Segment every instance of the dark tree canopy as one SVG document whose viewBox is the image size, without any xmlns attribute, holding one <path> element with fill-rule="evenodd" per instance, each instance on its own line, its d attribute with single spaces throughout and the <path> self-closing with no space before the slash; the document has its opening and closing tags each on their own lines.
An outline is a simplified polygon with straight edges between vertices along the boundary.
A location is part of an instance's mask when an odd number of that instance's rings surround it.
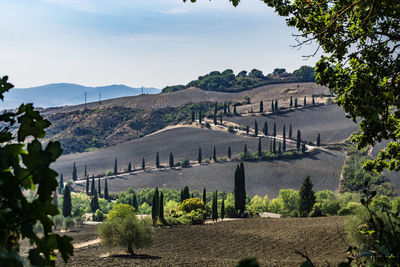
<svg viewBox="0 0 400 267">
<path fill-rule="evenodd" d="M 309 175 L 307 175 L 304 180 L 301 187 L 299 194 L 300 194 L 299 211 L 302 217 L 303 216 L 307 216 L 310 212 L 312 209 L 314 205 L 316 200 L 315 195 L 313 189 L 313 185 L 311 179 Z"/>
</svg>

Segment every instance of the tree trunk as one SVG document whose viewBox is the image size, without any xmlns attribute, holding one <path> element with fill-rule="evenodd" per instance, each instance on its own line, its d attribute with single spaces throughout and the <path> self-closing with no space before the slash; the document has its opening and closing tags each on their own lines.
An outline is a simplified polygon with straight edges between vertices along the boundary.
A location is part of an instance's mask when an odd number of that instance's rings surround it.
<svg viewBox="0 0 400 267">
<path fill-rule="evenodd" d="M 130 243 L 129 242 L 127 251 L 130 255 L 134 255 L 134 253 L 132 243 Z"/>
</svg>

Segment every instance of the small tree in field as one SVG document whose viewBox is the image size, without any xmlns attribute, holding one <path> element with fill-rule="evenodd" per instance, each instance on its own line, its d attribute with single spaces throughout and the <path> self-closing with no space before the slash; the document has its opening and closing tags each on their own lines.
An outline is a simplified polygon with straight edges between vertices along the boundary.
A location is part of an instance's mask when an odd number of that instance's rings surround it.
<svg viewBox="0 0 400 267">
<path fill-rule="evenodd" d="M 172 152 L 170 152 L 169 159 L 169 164 L 170 168 L 173 168 L 174 166 L 174 158 Z"/>
<path fill-rule="evenodd" d="M 159 152 L 157 152 L 156 157 L 156 168 L 160 168 L 160 161 L 159 156 Z"/>
<path fill-rule="evenodd" d="M 77 180 L 77 170 L 75 161 L 73 165 L 72 180 L 75 181 Z"/>
<path fill-rule="evenodd" d="M 263 113 L 263 102 L 261 99 L 260 104 L 259 112 L 262 113 Z"/>
<path fill-rule="evenodd" d="M 268 136 L 268 124 L 266 120 L 264 123 L 263 130 L 263 132 L 265 136 Z"/>
<path fill-rule="evenodd" d="M 222 198 L 221 209 L 220 215 L 222 222 L 225 216 L 225 203 L 224 205 L 225 200 L 223 199 Z"/>
<path fill-rule="evenodd" d="M 231 158 L 231 148 L 229 145 L 228 150 L 228 154 L 227 155 L 230 160 Z"/>
<path fill-rule="evenodd" d="M 255 136 L 258 136 L 258 126 L 257 121 L 256 119 L 254 123 L 255 127 L 254 125 Z"/>
<path fill-rule="evenodd" d="M 217 160 L 216 152 L 216 148 L 214 145 L 213 150 L 213 161 L 216 162 Z"/>
<path fill-rule="evenodd" d="M 62 212 L 64 217 L 68 217 L 71 216 L 72 209 L 71 198 L 70 188 L 68 184 L 67 186 L 65 186 L 63 198 L 63 208 Z"/>
<path fill-rule="evenodd" d="M 114 165 L 114 170 L 113 175 L 117 175 L 118 173 L 118 167 L 117 158 L 115 158 Z"/>
<path fill-rule="evenodd" d="M 146 165 L 145 164 L 145 160 L 143 157 L 142 162 L 142 170 L 145 170 Z"/>
<path fill-rule="evenodd" d="M 86 176 L 86 193 L 89 197 L 89 187 L 90 185 L 89 176 Z"/>
<path fill-rule="evenodd" d="M 129 173 L 132 172 L 132 166 L 130 161 L 128 164 L 128 169 L 127 170 Z"/>
<path fill-rule="evenodd" d="M 126 248 L 129 254 L 134 255 L 134 248 L 141 248 L 148 247 L 152 241 L 152 232 L 151 225 L 147 219 L 139 220 L 134 212 L 134 208 L 126 204 L 117 204 L 112 208 L 110 212 L 115 208 L 117 208 L 121 205 L 125 205 L 132 208 L 124 212 L 117 216 L 112 217 L 108 216 L 106 221 L 99 225 L 98 231 L 102 245 L 112 248 L 117 247 L 121 247 Z"/>
<path fill-rule="evenodd" d="M 320 144 L 320 133 L 318 133 L 317 138 L 317 145 L 319 148 Z"/>
<path fill-rule="evenodd" d="M 107 201 L 109 199 L 108 188 L 108 182 L 106 177 L 105 179 L 104 193 L 104 197 Z"/>
<path fill-rule="evenodd" d="M 198 163 L 201 164 L 202 160 L 202 150 L 200 147 L 198 150 Z"/>
</svg>

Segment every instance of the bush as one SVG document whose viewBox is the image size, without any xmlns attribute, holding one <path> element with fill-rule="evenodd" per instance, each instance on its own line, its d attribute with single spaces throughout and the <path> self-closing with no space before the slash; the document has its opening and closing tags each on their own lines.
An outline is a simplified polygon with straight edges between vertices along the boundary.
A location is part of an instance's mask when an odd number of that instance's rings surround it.
<svg viewBox="0 0 400 267">
<path fill-rule="evenodd" d="M 189 167 L 190 163 L 189 160 L 182 160 L 180 163 L 180 164 L 182 168 L 186 168 Z"/>
<path fill-rule="evenodd" d="M 346 206 L 341 208 L 338 212 L 339 217 L 340 216 L 344 216 L 354 214 L 356 209 L 360 206 L 360 204 L 353 202 L 351 202 L 346 205 Z"/>
<path fill-rule="evenodd" d="M 152 240 L 152 235 L 151 222 L 148 220 L 138 220 L 137 216 L 133 213 L 129 213 L 124 216 L 117 216 L 99 225 L 98 231 L 102 245 L 113 248 L 114 247 L 120 247 L 127 248 L 127 253 L 134 254 L 133 248 L 142 248 L 147 247 L 151 244 Z"/>
<path fill-rule="evenodd" d="M 230 133 L 234 133 L 234 128 L 231 124 L 229 127 L 228 125 L 227 131 Z"/>
<path fill-rule="evenodd" d="M 118 219 L 119 218 L 121 219 L 126 217 L 131 214 L 135 215 L 135 208 L 130 205 L 121 203 L 113 206 L 113 207 L 109 212 L 107 216 L 107 220 L 109 221 Z"/>
<path fill-rule="evenodd" d="M 322 211 L 319 203 L 315 203 L 312 209 L 309 214 L 309 217 L 321 217 L 326 215 L 322 212 Z"/>
<path fill-rule="evenodd" d="M 65 229 L 66 230 L 75 226 L 75 220 L 71 217 L 65 217 L 63 223 L 63 225 Z"/>
<path fill-rule="evenodd" d="M 109 170 L 108 169 L 105 175 L 106 176 L 112 176 L 113 175 L 113 171 Z"/>
<path fill-rule="evenodd" d="M 184 200 L 179 207 L 179 210 L 184 212 L 189 213 L 194 210 L 201 210 L 205 212 L 206 211 L 206 207 L 203 201 L 199 198 L 190 198 L 185 200 Z"/>
<path fill-rule="evenodd" d="M 102 211 L 98 209 L 97 209 L 95 213 L 93 215 L 93 221 L 102 222 L 105 218 L 105 217 Z"/>
<path fill-rule="evenodd" d="M 62 214 L 59 214 L 53 217 L 54 228 L 55 230 L 59 227 L 62 227 L 63 226 L 64 216 L 63 218 Z"/>
<path fill-rule="evenodd" d="M 266 210 L 266 208 L 264 205 L 263 199 L 260 196 L 256 195 L 251 199 L 250 204 L 248 207 L 248 210 L 254 215 L 258 215 Z"/>
</svg>

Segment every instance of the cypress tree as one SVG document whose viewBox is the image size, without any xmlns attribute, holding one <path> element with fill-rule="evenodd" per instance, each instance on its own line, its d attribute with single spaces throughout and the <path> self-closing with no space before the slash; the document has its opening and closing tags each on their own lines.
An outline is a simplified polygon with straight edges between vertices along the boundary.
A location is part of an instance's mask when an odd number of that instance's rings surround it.
<svg viewBox="0 0 400 267">
<path fill-rule="evenodd" d="M 296 142 L 297 151 L 300 151 L 301 139 L 301 134 L 299 129 L 297 132 L 297 144 Z"/>
<path fill-rule="evenodd" d="M 138 203 L 136 194 L 133 190 L 132 199 L 132 206 L 136 209 L 134 210 L 138 210 Z"/>
<path fill-rule="evenodd" d="M 220 123 L 222 126 L 223 122 L 222 115 L 219 116 L 220 120 Z"/>
<path fill-rule="evenodd" d="M 174 166 L 174 158 L 172 152 L 170 152 L 169 159 L 169 164 L 170 168 L 173 168 Z"/>
<path fill-rule="evenodd" d="M 77 173 L 76 164 L 74 161 L 73 165 L 73 169 L 72 176 L 73 181 L 76 181 L 77 179 Z"/>
<path fill-rule="evenodd" d="M 61 195 L 62 190 L 64 187 L 63 175 L 61 172 L 60 176 L 59 187 L 59 192 Z"/>
<path fill-rule="evenodd" d="M 66 185 L 64 190 L 63 201 L 63 207 L 62 212 L 64 217 L 70 217 L 71 215 L 72 208 L 71 199 L 70 189 L 69 185 Z"/>
<path fill-rule="evenodd" d="M 84 172 L 84 177 L 88 176 L 87 175 L 87 166 L 85 163 Z"/>
<path fill-rule="evenodd" d="M 228 150 L 228 158 L 231 159 L 231 148 L 229 145 Z"/>
<path fill-rule="evenodd" d="M 95 191 L 95 182 L 94 175 L 92 175 L 91 191 L 91 196 L 93 196 Z"/>
<path fill-rule="evenodd" d="M 276 154 L 276 138 L 273 138 L 273 153 Z"/>
<path fill-rule="evenodd" d="M 246 126 L 246 135 L 249 135 L 249 126 Z"/>
<path fill-rule="evenodd" d="M 260 104 L 260 109 L 259 107 L 260 113 L 263 113 L 263 102 L 261 99 Z"/>
<path fill-rule="evenodd" d="M 255 136 L 257 137 L 258 135 L 258 125 L 256 119 L 254 122 L 255 127 L 254 125 Z"/>
<path fill-rule="evenodd" d="M 183 190 L 182 188 L 180 195 L 181 204 L 184 200 L 184 195 Z"/>
<path fill-rule="evenodd" d="M 207 204 L 206 195 L 206 188 L 204 188 L 203 191 L 202 199 L 204 204 L 206 205 Z"/>
<path fill-rule="evenodd" d="M 299 194 L 300 194 L 299 209 L 300 215 L 304 217 L 308 215 L 312 209 L 316 201 L 315 195 L 313 189 L 313 185 L 309 175 L 307 175 L 303 181 Z"/>
<path fill-rule="evenodd" d="M 273 153 L 273 143 L 271 138 L 270 141 L 270 153 Z"/>
<path fill-rule="evenodd" d="M 284 153 L 286 150 L 286 128 L 284 124 L 283 129 L 283 145 L 282 149 Z"/>
<path fill-rule="evenodd" d="M 162 191 L 160 195 L 159 210 L 159 218 L 162 223 L 164 220 L 164 195 Z"/>
<path fill-rule="evenodd" d="M 275 100 L 275 112 L 278 113 L 279 112 L 278 101 L 279 100 Z"/>
<path fill-rule="evenodd" d="M 202 122 L 202 113 L 201 106 L 200 104 L 199 111 L 199 116 L 198 114 L 199 118 L 199 123 L 201 126 Z"/>
<path fill-rule="evenodd" d="M 305 108 L 307 105 L 306 100 L 306 96 L 304 96 L 304 103 L 303 104 Z"/>
<path fill-rule="evenodd" d="M 294 97 L 290 96 L 290 102 L 289 107 L 293 107 L 293 98 Z"/>
<path fill-rule="evenodd" d="M 234 107 L 234 115 L 237 115 L 236 104 L 235 102 Z"/>
<path fill-rule="evenodd" d="M 247 151 L 247 146 L 245 143 L 244 147 L 244 151 L 245 157 L 247 155 L 248 149 Z"/>
<path fill-rule="evenodd" d="M 152 202 L 152 216 L 153 224 L 157 224 L 156 223 L 158 219 L 159 211 L 159 200 L 158 189 L 156 189 L 153 195 Z"/>
<path fill-rule="evenodd" d="M 200 147 L 198 150 L 198 163 L 201 164 L 202 160 L 202 150 Z"/>
<path fill-rule="evenodd" d="M 225 203 L 224 205 L 225 200 L 223 199 L 222 198 L 221 209 L 220 215 L 222 222 L 225 216 Z"/>
<path fill-rule="evenodd" d="M 86 179 L 86 193 L 89 197 L 89 182 L 90 184 L 89 180 L 89 176 L 87 174 Z"/>
<path fill-rule="evenodd" d="M 225 100 L 224 105 L 224 114 L 228 113 L 227 112 L 227 104 Z"/>
<path fill-rule="evenodd" d="M 245 174 L 243 162 L 241 162 L 239 166 L 238 164 L 237 167 L 235 171 L 235 184 L 234 189 L 235 205 L 235 209 L 236 211 L 240 211 L 240 213 L 243 213 L 245 209 L 246 194 L 245 189 Z"/>
<path fill-rule="evenodd" d="M 98 194 L 100 198 L 101 196 L 101 181 L 99 176 L 98 181 Z"/>
<path fill-rule="evenodd" d="M 216 162 L 217 160 L 216 152 L 216 148 L 214 145 L 213 150 L 213 161 Z"/>
<path fill-rule="evenodd" d="M 215 216 L 216 212 L 215 201 L 216 198 L 214 194 L 213 193 L 212 206 L 212 214 L 211 212 L 212 217 L 212 221 L 215 221 L 216 219 L 216 214 Z"/>
<path fill-rule="evenodd" d="M 159 156 L 159 152 L 157 152 L 156 157 L 156 168 L 160 168 L 160 161 Z"/>
<path fill-rule="evenodd" d="M 216 191 L 213 197 L 212 210 L 212 219 L 213 221 L 217 221 L 218 219 L 218 207 L 217 203 L 218 199 L 218 192 Z"/>
<path fill-rule="evenodd" d="M 217 106 L 217 102 L 215 102 L 214 111 L 214 119 L 213 117 L 214 121 L 214 125 L 218 124 L 217 123 L 217 110 L 218 110 Z"/>
<path fill-rule="evenodd" d="M 298 100 L 299 99 L 295 98 L 295 108 L 299 107 L 298 106 Z"/>
<path fill-rule="evenodd" d="M 289 132 L 289 138 L 292 139 L 292 126 L 290 123 Z"/>
<path fill-rule="evenodd" d="M 142 170 L 145 170 L 145 166 L 146 168 L 145 163 L 145 158 L 142 158 Z"/>
<path fill-rule="evenodd" d="M 302 145 L 302 153 L 305 153 L 306 151 L 306 146 L 304 142 Z"/>
<path fill-rule="evenodd" d="M 265 136 L 268 136 L 268 124 L 266 120 L 264 123 L 263 132 Z"/>
<path fill-rule="evenodd" d="M 273 136 L 276 137 L 276 124 L 274 121 L 273 132 Z"/>
<path fill-rule="evenodd" d="M 318 133 L 317 140 L 317 145 L 319 148 L 320 144 L 320 133 Z"/>
<path fill-rule="evenodd" d="M 259 138 L 258 141 L 258 157 L 261 157 L 262 155 L 261 139 L 262 138 Z"/>
<path fill-rule="evenodd" d="M 128 170 L 127 170 L 129 173 L 132 172 L 132 166 L 130 161 L 128 164 Z"/>
<path fill-rule="evenodd" d="M 271 112 L 274 113 L 275 113 L 275 109 L 273 100 L 271 100 Z"/>
<path fill-rule="evenodd" d="M 191 118 L 192 124 L 195 120 L 195 113 L 193 109 L 191 112 Z"/>
<path fill-rule="evenodd" d="M 315 97 L 313 93 L 312 98 L 312 105 L 315 105 Z"/>
<path fill-rule="evenodd" d="M 105 178 L 104 194 L 104 198 L 107 200 L 109 199 L 108 188 L 108 180 L 109 179 Z"/>
<path fill-rule="evenodd" d="M 98 195 L 96 190 L 94 190 L 94 193 L 92 197 L 91 198 L 91 204 L 90 202 L 91 211 L 94 213 L 98 208 L 99 210 Z"/>
<path fill-rule="evenodd" d="M 117 158 L 115 158 L 114 165 L 114 173 L 112 174 L 117 175 L 118 173 L 118 167 Z"/>
<path fill-rule="evenodd" d="M 281 142 L 279 142 L 278 149 L 278 154 L 280 155 L 282 153 Z"/>
<path fill-rule="evenodd" d="M 230 112 L 230 103 L 228 103 L 227 108 L 229 114 Z"/>
</svg>

